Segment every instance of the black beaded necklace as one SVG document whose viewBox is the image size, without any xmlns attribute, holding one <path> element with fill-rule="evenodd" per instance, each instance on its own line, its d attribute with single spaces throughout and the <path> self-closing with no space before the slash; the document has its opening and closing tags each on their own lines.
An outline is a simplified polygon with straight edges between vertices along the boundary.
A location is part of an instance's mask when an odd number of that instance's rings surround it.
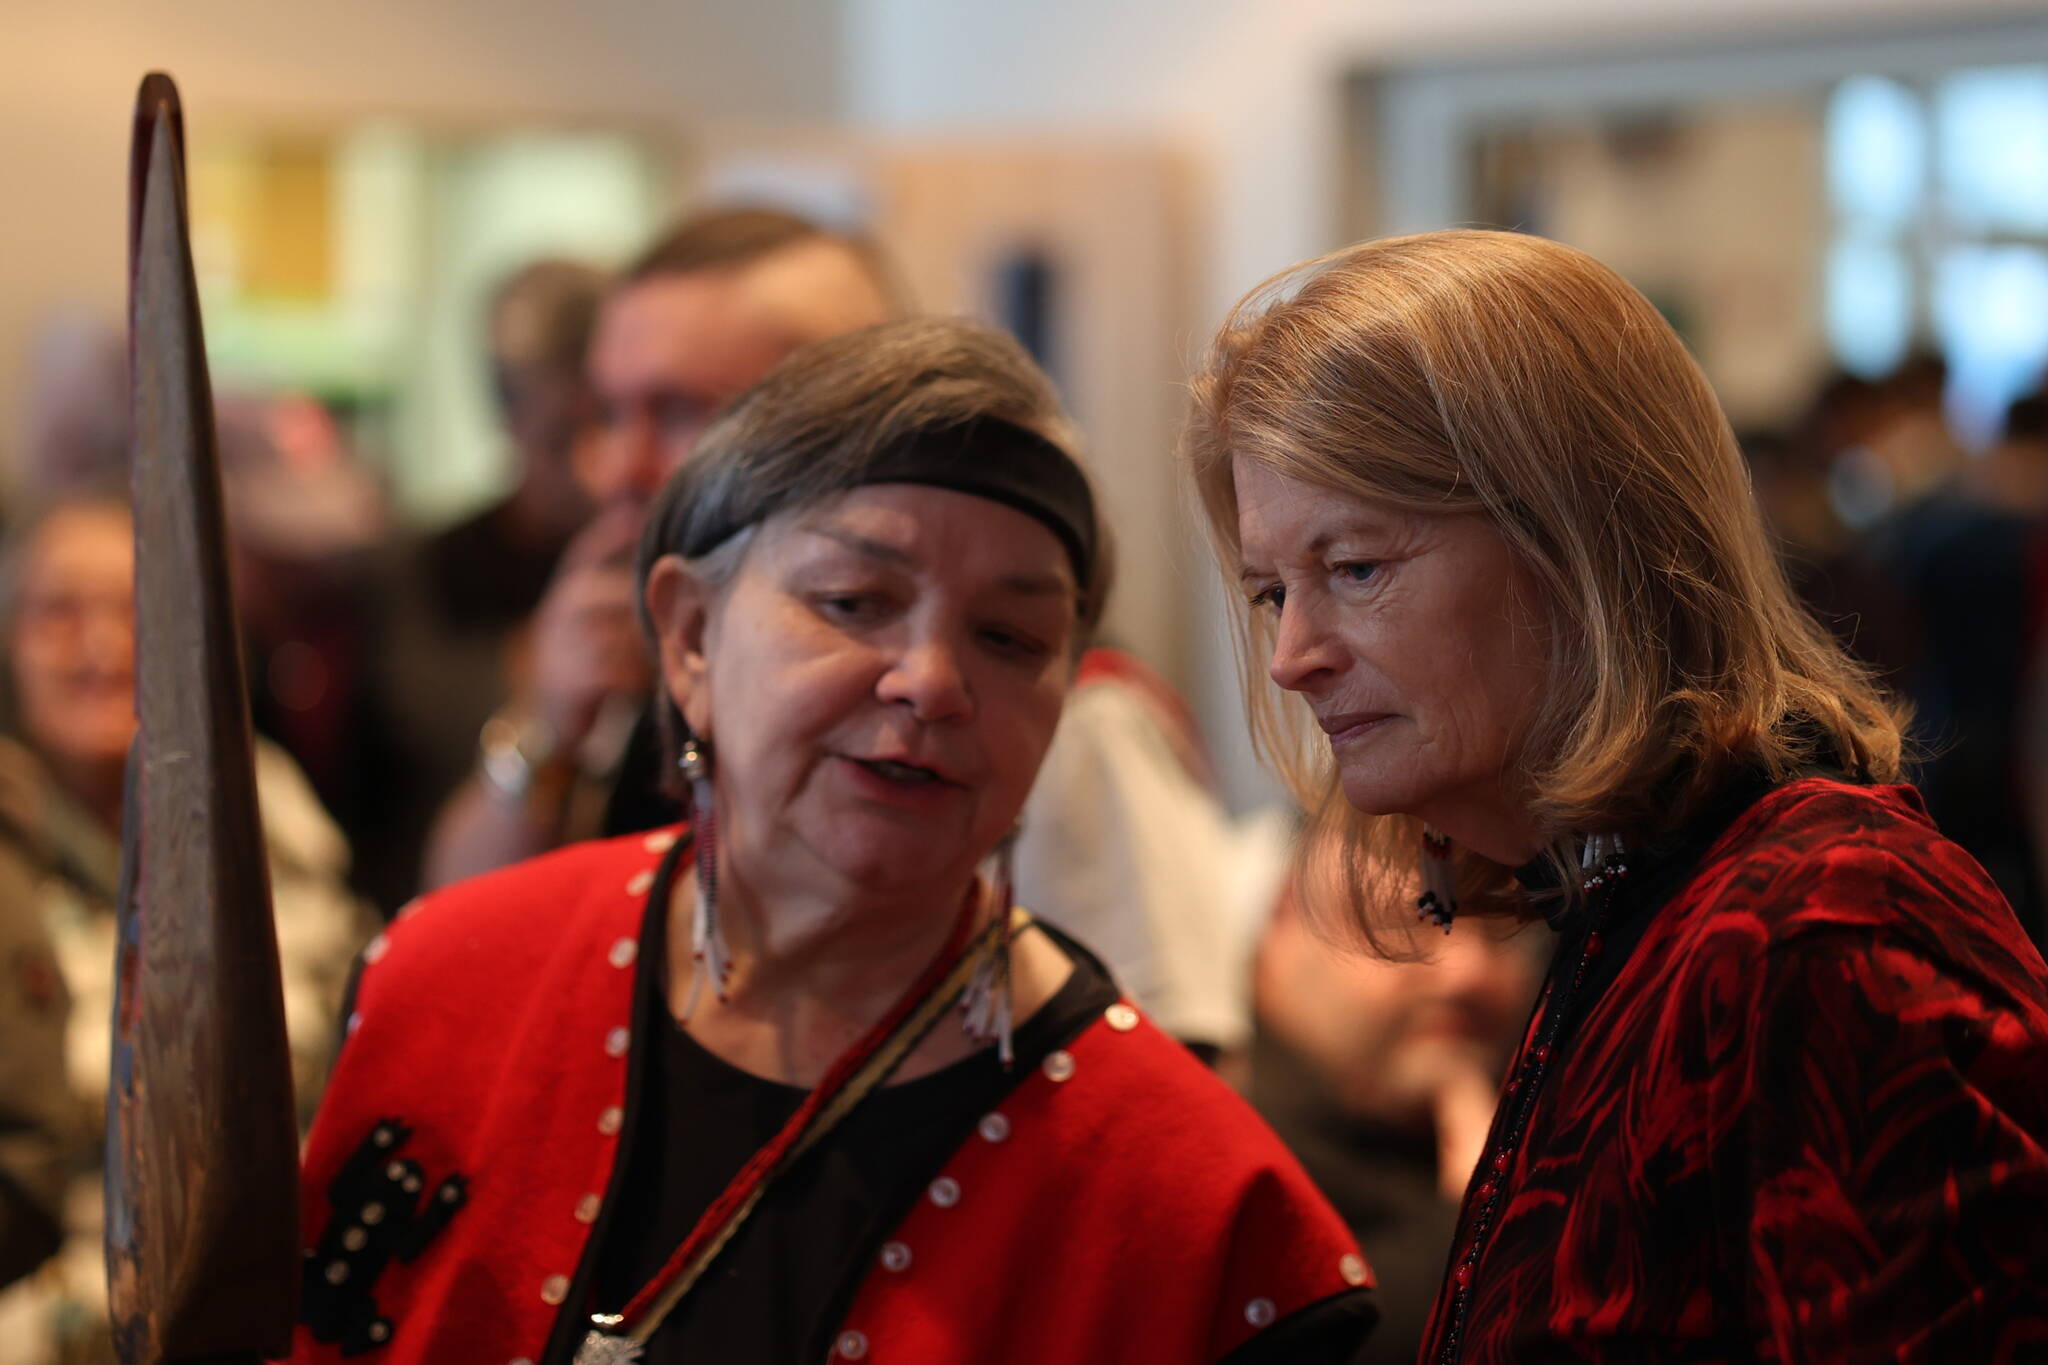
<svg viewBox="0 0 2048 1365">
<path fill-rule="evenodd" d="M 1592 860 L 1584 875 L 1586 931 L 1562 991 L 1558 989 L 1560 974 L 1553 972 L 1537 1005 L 1530 1046 L 1523 1051 L 1501 1095 L 1507 1118 L 1497 1123 L 1478 1167 L 1482 1180 L 1471 1195 L 1473 1216 L 1452 1258 L 1449 1285 L 1453 1296 L 1439 1365 L 1456 1365 L 1476 1268 L 1487 1244 L 1512 1161 L 1533 1110 L 1555 1044 L 1571 1013 L 1590 966 L 1603 953 L 1603 934 L 1612 919 L 1615 889 L 1630 871 L 1617 843 L 1613 850 Z"/>
</svg>

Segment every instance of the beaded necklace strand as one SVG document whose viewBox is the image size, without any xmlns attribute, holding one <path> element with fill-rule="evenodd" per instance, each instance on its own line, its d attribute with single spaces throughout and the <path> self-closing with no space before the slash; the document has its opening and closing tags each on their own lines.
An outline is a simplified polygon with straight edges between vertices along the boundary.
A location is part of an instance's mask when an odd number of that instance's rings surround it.
<svg viewBox="0 0 2048 1365">
<path fill-rule="evenodd" d="M 1588 846 L 1583 888 L 1586 893 L 1591 922 L 1563 992 L 1556 991 L 1558 978 L 1553 975 L 1538 1003 L 1532 1045 L 1523 1052 L 1503 1090 L 1503 1105 L 1512 1105 L 1507 1122 L 1496 1125 L 1496 1137 L 1481 1158 L 1482 1180 L 1472 1196 L 1474 1215 L 1464 1245 L 1452 1259 L 1450 1282 L 1453 1295 L 1444 1345 L 1438 1357 L 1439 1365 L 1456 1365 L 1477 1264 L 1485 1250 L 1514 1154 L 1524 1135 L 1554 1047 L 1578 997 L 1590 965 L 1603 952 L 1602 934 L 1611 921 L 1615 887 L 1629 874 L 1618 841 L 1591 840 Z"/>
</svg>

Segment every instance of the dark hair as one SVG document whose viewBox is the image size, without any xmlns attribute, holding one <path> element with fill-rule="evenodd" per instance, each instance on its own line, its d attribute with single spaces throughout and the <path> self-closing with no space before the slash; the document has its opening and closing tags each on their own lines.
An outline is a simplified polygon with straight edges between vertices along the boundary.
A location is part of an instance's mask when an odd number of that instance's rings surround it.
<svg viewBox="0 0 2048 1365">
<path fill-rule="evenodd" d="M 2037 442 L 2048 440 L 2048 389 L 2037 389 L 2013 401 L 2008 408 L 2002 427 L 2003 438 L 2007 440 Z"/>
<path fill-rule="evenodd" d="M 488 349 L 493 391 L 502 414 L 516 411 L 524 387 L 534 376 L 551 375 L 581 382 L 599 306 L 607 286 L 606 276 L 592 267 L 565 260 L 547 259 L 530 263 L 500 281 L 490 295 L 487 312 Z"/>
<path fill-rule="evenodd" d="M 669 478 L 650 511 L 636 561 L 642 628 L 658 655 L 658 640 L 644 600 L 645 585 L 657 560 L 692 548 L 705 560 L 718 557 L 703 528 L 751 528 L 778 514 L 811 506 L 877 478 L 907 444 L 986 423 L 992 430 L 1019 429 L 1078 469 L 1073 430 L 1046 378 L 1015 341 L 993 328 L 961 319 L 915 318 L 883 323 L 803 347 L 742 396 L 705 432 L 691 458 Z M 1077 653 L 1100 622 L 1112 578 L 1113 551 L 1090 498 L 1086 511 L 1088 552 L 1077 556 Z M 682 734 L 680 718 L 666 703 L 660 709 L 664 739 L 672 754 Z M 989 458 L 1008 443 L 967 440 L 958 451 Z M 721 537 L 726 546 L 745 543 L 743 535 Z"/>
<path fill-rule="evenodd" d="M 864 236 L 830 230 L 812 221 L 780 209 L 754 206 L 736 206 L 710 210 L 685 220 L 651 245 L 624 271 L 620 281 L 627 286 L 658 278 L 745 267 L 788 248 L 815 241 L 835 242 L 846 249 L 868 275 L 883 298 L 899 305 L 902 291 L 876 245 Z"/>
</svg>

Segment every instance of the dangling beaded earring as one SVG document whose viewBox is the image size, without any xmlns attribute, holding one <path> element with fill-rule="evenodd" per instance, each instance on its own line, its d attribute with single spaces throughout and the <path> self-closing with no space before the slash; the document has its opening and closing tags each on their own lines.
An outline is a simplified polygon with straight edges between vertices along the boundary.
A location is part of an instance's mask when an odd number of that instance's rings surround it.
<svg viewBox="0 0 2048 1365">
<path fill-rule="evenodd" d="M 1446 835 L 1425 824 L 1421 840 L 1421 869 L 1423 890 L 1416 903 L 1418 918 L 1442 928 L 1448 934 L 1457 909 L 1455 893 L 1455 870 L 1451 858 L 1451 841 Z"/>
<path fill-rule="evenodd" d="M 980 1044 L 996 1041 L 1000 1063 L 1007 1070 L 1014 1062 L 1011 946 L 1013 941 L 1014 851 L 1019 831 L 1013 830 L 990 855 L 988 881 L 995 891 L 996 912 L 1000 917 L 995 950 L 975 971 L 961 997 L 962 1027 L 969 1038 Z"/>
<path fill-rule="evenodd" d="M 689 811 L 696 847 L 699 895 L 692 931 L 693 980 L 680 1016 L 683 1023 L 690 1021 L 708 976 L 720 1003 L 726 1002 L 730 962 L 717 917 L 716 816 L 712 776 L 712 755 L 708 743 L 693 736 L 684 742 L 677 764 L 690 786 Z"/>
<path fill-rule="evenodd" d="M 1581 866 L 1581 884 L 1585 892 L 1591 894 L 1619 883 L 1627 876 L 1629 870 L 1625 860 L 1623 843 L 1619 835 L 1593 835 L 1586 838 L 1582 847 Z"/>
</svg>

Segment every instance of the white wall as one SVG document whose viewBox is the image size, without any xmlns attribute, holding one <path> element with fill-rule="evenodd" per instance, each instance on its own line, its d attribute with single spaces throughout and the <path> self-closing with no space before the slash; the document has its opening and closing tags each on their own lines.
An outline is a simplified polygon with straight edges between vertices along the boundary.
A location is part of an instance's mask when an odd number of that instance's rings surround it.
<svg viewBox="0 0 2048 1365">
<path fill-rule="evenodd" d="M 1689 0 L 1441 0 L 1037 0 L 1032 5 L 931 0 L 847 0 L 847 109 L 855 123 L 898 134 L 1060 130 L 1159 137 L 1186 147 L 1207 170 L 1202 229 L 1211 247 L 1189 353 L 1241 293 L 1278 268 L 1339 244 L 1344 74 L 1364 68 L 1460 67 L 1451 82 L 1400 91 L 1421 133 L 1388 150 L 1388 221 L 1403 228 L 1444 225 L 1433 206 L 1447 203 L 1461 113 L 1501 80 L 1483 62 L 1591 61 L 1602 51 L 1745 45 L 1769 68 L 1772 37 L 1851 36 L 2042 15 L 2039 0 L 1938 4 L 1925 0 L 1723 0 L 1708 6 Z M 1193 698 L 1240 806 L 1267 794 L 1243 747 L 1236 689 L 1220 624 L 1195 643 L 1206 657 Z M 1722 57 L 1721 72 L 1742 60 Z"/>
<path fill-rule="evenodd" d="M 543 4 L 503 0 L 356 0 L 349 4 L 264 3 L 257 0 L 9 0 L 0 9 L 0 412 L 0 443 L 14 438 L 22 355 L 29 331 L 54 308 L 79 303 L 113 318 L 123 305 L 127 141 L 135 86 L 148 69 L 166 69 L 180 82 L 190 130 L 201 132 L 209 120 L 331 120 L 386 113 L 477 126 L 495 122 L 622 121 L 656 130 L 680 130 L 696 120 L 828 121 L 839 107 L 840 10 L 834 0 L 596 0 Z"/>
</svg>

